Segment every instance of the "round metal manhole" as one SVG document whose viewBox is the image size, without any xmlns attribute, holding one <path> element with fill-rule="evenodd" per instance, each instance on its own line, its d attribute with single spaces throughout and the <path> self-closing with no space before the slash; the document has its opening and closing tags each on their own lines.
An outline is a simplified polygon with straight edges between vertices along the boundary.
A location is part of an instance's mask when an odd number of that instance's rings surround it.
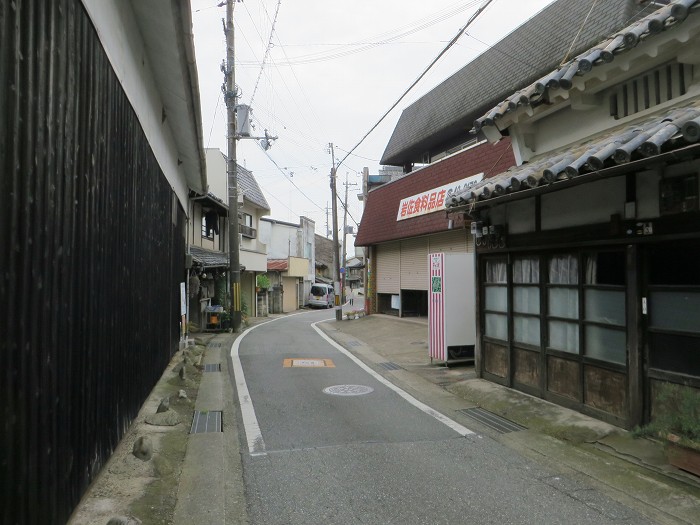
<svg viewBox="0 0 700 525">
<path fill-rule="evenodd" d="M 371 393 L 374 389 L 370 387 L 362 385 L 335 385 L 323 389 L 324 393 L 332 395 L 347 396 L 357 396 Z"/>
</svg>

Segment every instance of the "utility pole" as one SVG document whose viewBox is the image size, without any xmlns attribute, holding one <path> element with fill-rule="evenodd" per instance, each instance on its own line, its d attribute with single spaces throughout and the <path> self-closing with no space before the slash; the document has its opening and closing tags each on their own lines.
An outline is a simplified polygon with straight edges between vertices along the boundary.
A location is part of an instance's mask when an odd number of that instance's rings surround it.
<svg viewBox="0 0 700 525">
<path fill-rule="evenodd" d="M 338 231 L 337 202 L 336 181 L 336 171 L 333 145 L 331 142 L 329 145 L 332 157 L 332 167 L 330 177 L 330 184 L 332 196 L 332 211 L 333 233 L 333 248 L 334 281 L 335 297 L 336 321 L 342 321 L 342 308 L 340 305 L 340 301 L 338 292 L 340 287 L 340 279 Z"/>
<path fill-rule="evenodd" d="M 234 45 L 234 27 L 233 20 L 234 0 L 226 0 L 226 22 L 225 26 L 227 54 L 225 67 L 223 68 L 226 81 L 225 90 L 225 101 L 227 108 L 227 136 L 228 148 L 227 163 L 228 197 L 229 267 L 229 275 L 231 290 L 231 316 L 233 332 L 240 332 L 242 318 L 241 309 L 241 287 L 238 212 L 238 187 L 236 145 L 236 118 L 235 113 L 237 101 L 234 61 L 235 50 Z"/>
<path fill-rule="evenodd" d="M 347 249 L 346 245 L 347 235 L 347 217 L 348 213 L 347 209 L 348 195 L 348 190 L 350 186 L 354 186 L 356 184 L 348 184 L 348 175 L 346 172 L 344 187 L 345 185 L 344 209 L 342 247 L 342 259 L 341 266 L 345 268 L 345 272 L 341 275 L 342 279 L 341 285 L 342 289 L 342 302 L 345 302 L 345 289 L 347 281 Z"/>
</svg>

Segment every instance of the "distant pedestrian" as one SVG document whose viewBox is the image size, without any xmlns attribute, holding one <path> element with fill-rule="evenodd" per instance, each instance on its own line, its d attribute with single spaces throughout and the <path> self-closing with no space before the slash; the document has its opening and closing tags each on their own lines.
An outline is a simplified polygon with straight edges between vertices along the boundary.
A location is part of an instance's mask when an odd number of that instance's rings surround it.
<svg viewBox="0 0 700 525">
<path fill-rule="evenodd" d="M 352 288 L 350 286 L 348 295 L 349 299 L 349 304 L 352 305 L 354 304 L 354 292 Z"/>
</svg>

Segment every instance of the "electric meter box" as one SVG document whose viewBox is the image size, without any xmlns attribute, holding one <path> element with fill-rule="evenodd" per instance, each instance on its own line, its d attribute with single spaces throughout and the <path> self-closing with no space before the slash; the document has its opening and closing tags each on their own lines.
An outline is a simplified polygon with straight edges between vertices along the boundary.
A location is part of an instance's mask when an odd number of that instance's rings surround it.
<svg viewBox="0 0 700 525">
<path fill-rule="evenodd" d="M 473 361 L 476 341 L 475 288 L 475 265 L 473 253 L 432 253 L 428 255 L 430 272 L 428 311 L 429 325 L 429 358 L 449 363 L 460 361 Z"/>
</svg>

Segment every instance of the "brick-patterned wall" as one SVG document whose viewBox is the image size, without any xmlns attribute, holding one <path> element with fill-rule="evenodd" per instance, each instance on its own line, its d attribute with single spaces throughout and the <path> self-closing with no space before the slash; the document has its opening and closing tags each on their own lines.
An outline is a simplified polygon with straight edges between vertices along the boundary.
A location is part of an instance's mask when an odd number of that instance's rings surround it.
<svg viewBox="0 0 700 525">
<path fill-rule="evenodd" d="M 356 246 L 368 246 L 384 242 L 446 231 L 448 230 L 448 219 L 445 212 L 441 211 L 397 222 L 396 217 L 401 199 L 483 172 L 487 178 L 502 173 L 515 164 L 510 139 L 506 137 L 497 144 L 485 143 L 419 170 L 399 180 L 372 190 L 367 197 L 366 206 L 355 243 Z M 461 219 L 454 227 L 462 226 Z"/>
</svg>

